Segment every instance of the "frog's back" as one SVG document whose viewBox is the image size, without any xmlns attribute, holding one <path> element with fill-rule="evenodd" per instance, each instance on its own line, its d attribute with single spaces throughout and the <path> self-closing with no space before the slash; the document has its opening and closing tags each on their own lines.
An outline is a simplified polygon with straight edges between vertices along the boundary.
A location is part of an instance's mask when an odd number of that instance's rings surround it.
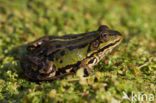
<svg viewBox="0 0 156 103">
<path fill-rule="evenodd" d="M 47 56 L 54 54 L 58 51 L 66 51 L 66 50 L 70 52 L 71 51 L 76 50 L 74 49 L 80 50 L 89 44 L 94 41 L 98 38 L 97 31 L 95 31 L 91 32 L 82 34 L 69 36 L 68 35 L 62 36 L 64 37 L 60 37 L 53 39 L 49 40 L 44 43 L 38 48 L 37 48 L 33 51 L 33 55 L 38 56 L 42 55 Z"/>
</svg>

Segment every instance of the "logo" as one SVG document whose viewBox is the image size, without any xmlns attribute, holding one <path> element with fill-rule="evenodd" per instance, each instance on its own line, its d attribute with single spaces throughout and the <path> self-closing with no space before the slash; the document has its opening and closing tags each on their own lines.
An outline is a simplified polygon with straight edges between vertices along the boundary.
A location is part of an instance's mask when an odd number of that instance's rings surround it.
<svg viewBox="0 0 156 103">
<path fill-rule="evenodd" d="M 153 95 L 155 94 L 145 94 L 138 92 L 139 93 L 135 93 L 132 91 L 130 96 L 129 97 L 125 91 L 123 91 L 123 95 L 122 100 L 124 100 L 125 99 L 133 102 L 134 101 L 142 101 L 140 102 L 147 101 L 154 101 L 155 96 Z"/>
</svg>

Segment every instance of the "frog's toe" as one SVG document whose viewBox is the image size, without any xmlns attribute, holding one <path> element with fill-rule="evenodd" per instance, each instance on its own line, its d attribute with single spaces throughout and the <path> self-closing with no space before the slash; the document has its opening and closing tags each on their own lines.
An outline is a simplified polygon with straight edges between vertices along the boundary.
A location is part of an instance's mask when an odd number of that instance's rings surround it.
<svg viewBox="0 0 156 103">
<path fill-rule="evenodd" d="M 88 68 L 84 68 L 84 77 L 86 77 L 90 75 L 90 74 L 93 75 L 94 75 L 94 72 L 91 68 L 87 67 Z"/>
<path fill-rule="evenodd" d="M 84 69 L 84 73 L 83 77 L 85 77 L 89 76 L 89 71 L 88 73 L 87 69 Z"/>
<path fill-rule="evenodd" d="M 77 74 L 78 76 L 82 77 L 86 77 L 90 75 L 90 74 L 94 74 L 93 70 L 90 70 L 92 69 L 87 66 L 82 67 L 84 66 L 82 66 L 78 69 Z"/>
</svg>

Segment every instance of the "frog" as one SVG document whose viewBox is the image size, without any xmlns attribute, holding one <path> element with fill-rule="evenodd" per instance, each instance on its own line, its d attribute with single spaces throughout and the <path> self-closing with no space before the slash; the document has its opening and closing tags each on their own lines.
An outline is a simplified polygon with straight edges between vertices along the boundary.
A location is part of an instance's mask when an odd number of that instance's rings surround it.
<svg viewBox="0 0 156 103">
<path fill-rule="evenodd" d="M 27 53 L 21 58 L 20 63 L 24 73 L 29 79 L 34 80 L 41 81 L 54 80 L 66 77 L 66 76 L 74 74 L 80 69 L 82 69 L 84 73 L 84 77 L 89 76 L 89 74 L 94 72 L 92 68 L 96 65 L 110 53 L 114 47 L 116 47 L 121 42 L 123 38 L 121 33 L 115 30 L 110 29 L 109 27 L 105 25 L 101 25 L 97 30 L 89 32 L 77 34 L 70 34 L 62 36 L 51 36 L 53 35 L 44 36 L 28 44 L 26 48 L 27 48 Z"/>
</svg>

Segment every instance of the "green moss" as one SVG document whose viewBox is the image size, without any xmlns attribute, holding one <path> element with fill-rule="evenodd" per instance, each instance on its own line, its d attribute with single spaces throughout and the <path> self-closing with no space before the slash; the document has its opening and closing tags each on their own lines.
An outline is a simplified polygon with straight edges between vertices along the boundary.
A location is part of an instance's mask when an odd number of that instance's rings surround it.
<svg viewBox="0 0 156 103">
<path fill-rule="evenodd" d="M 135 93 L 152 94 L 156 95 L 155 89 L 156 81 L 156 35 L 156 14 L 155 12 L 156 8 L 155 4 L 156 4 L 155 0 L 139 0 L 135 1 L 129 0 L 107 0 L 72 0 L 74 1 L 66 0 L 21 0 L 14 0 L 11 2 L 8 0 L 1 0 L 0 3 L 0 75 L 0 102 L 3 103 L 10 102 L 8 103 L 29 102 L 35 103 L 65 102 L 85 102 L 90 101 L 91 103 L 98 102 L 106 102 L 110 103 L 125 102 L 131 102 L 126 100 L 122 100 L 123 92 L 124 90 L 130 97 L 132 91 Z M 77 78 L 76 76 L 68 77 L 62 80 L 58 80 L 49 82 L 44 82 L 38 83 L 30 81 L 24 76 L 19 63 L 20 58 L 25 52 L 24 44 L 25 44 L 45 35 L 56 35 L 60 36 L 66 34 L 75 33 L 79 33 L 96 30 L 101 23 L 119 31 L 123 34 L 124 38 L 123 42 L 109 55 L 94 68 L 95 76 L 90 76 L 86 78 Z"/>
</svg>

